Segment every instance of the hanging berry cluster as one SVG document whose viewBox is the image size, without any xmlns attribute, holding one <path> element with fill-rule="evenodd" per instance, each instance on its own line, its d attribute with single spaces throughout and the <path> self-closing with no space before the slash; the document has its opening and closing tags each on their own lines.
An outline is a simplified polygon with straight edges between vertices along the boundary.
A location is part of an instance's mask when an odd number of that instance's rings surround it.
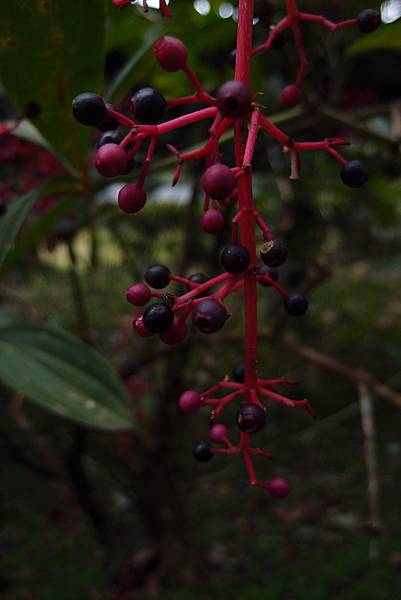
<svg viewBox="0 0 401 600">
<path fill-rule="evenodd" d="M 278 282 L 280 266 L 286 262 L 288 252 L 283 240 L 275 239 L 253 203 L 252 182 L 252 163 L 257 137 L 262 130 L 279 142 L 290 158 L 290 179 L 295 180 L 299 177 L 301 151 L 324 150 L 341 164 L 341 178 L 346 185 L 357 189 L 367 181 L 367 169 L 360 160 L 346 161 L 337 149 L 349 142 L 332 137 L 318 142 L 296 142 L 264 116 L 249 86 L 252 56 L 281 44 L 283 32 L 291 28 L 299 58 L 299 69 L 294 83 L 282 90 L 282 102 L 289 107 L 302 101 L 301 86 L 307 65 L 300 28 L 303 22 L 315 23 L 334 31 L 341 27 L 357 25 L 361 32 L 368 33 L 376 29 L 381 21 L 375 10 L 364 10 L 354 19 L 334 24 L 324 17 L 299 11 L 295 0 L 285 0 L 286 16 L 272 29 L 264 44 L 252 48 L 254 0 L 239 0 L 237 46 L 235 53 L 235 80 L 224 83 L 214 98 L 206 92 L 188 64 L 188 50 L 181 40 L 165 35 L 154 45 L 155 57 L 161 68 L 169 72 L 182 71 L 195 88 L 192 95 L 166 101 L 158 90 L 148 87 L 139 90 L 130 101 L 134 120 L 116 111 L 95 94 L 85 92 L 73 100 L 73 114 L 82 125 L 94 126 L 105 132 L 97 144 L 96 169 L 106 177 L 125 175 L 133 169 L 136 155 L 147 139 L 148 143 L 146 157 L 135 183 L 129 183 L 120 190 L 118 200 L 120 208 L 127 213 L 136 213 L 145 206 L 147 199 L 144 184 L 157 143 L 163 135 L 196 122 L 211 120 L 208 141 L 198 149 L 183 153 L 171 146 L 167 148 L 176 155 L 178 162 L 172 185 L 178 182 L 183 165 L 187 160 L 203 159 L 205 166 L 202 182 L 205 198 L 201 226 L 206 233 L 217 233 L 225 223 L 218 206 L 238 206 L 232 221 L 231 241 L 220 254 L 223 272 L 211 278 L 199 273 L 187 278 L 171 273 L 168 267 L 159 264 L 148 267 L 144 275 L 145 283 L 137 283 L 128 289 L 127 298 L 132 305 L 147 307 L 134 321 L 134 330 L 139 337 L 158 335 L 165 344 L 178 344 L 186 338 L 189 318 L 197 329 L 206 334 L 212 334 L 222 329 L 230 315 L 225 305 L 226 297 L 243 290 L 245 327 L 245 361 L 234 369 L 231 381 L 228 377 L 202 392 L 187 389 L 177 401 L 183 413 L 192 413 L 205 406 L 211 409 L 209 442 L 200 442 L 193 449 L 194 458 L 207 462 L 216 454 L 242 454 L 250 484 L 267 490 L 273 498 L 285 497 L 291 488 L 285 478 L 275 477 L 265 484 L 257 478 L 252 458 L 256 455 L 267 457 L 269 453 L 250 445 L 250 437 L 265 426 L 267 403 L 275 402 L 291 407 L 303 407 L 314 417 L 314 412 L 306 399 L 292 400 L 275 390 L 281 386 L 296 383 L 286 379 L 264 379 L 257 376 L 257 284 L 274 288 L 282 298 L 285 310 L 291 315 L 302 316 L 308 309 L 307 299 L 301 294 L 288 294 Z M 220 422 L 225 407 L 236 401 L 242 401 L 235 420 L 240 432 L 237 444 L 231 442 L 229 428 Z M 235 166 L 227 166 L 220 161 L 220 139 L 230 129 L 234 130 Z M 170 107 L 197 102 L 206 107 L 169 120 L 164 120 L 165 111 Z M 186 286 L 185 294 L 173 295 L 162 291 L 172 280 Z M 255 224 L 262 238 L 259 263 L 256 249 Z M 123 0 L 112 0 L 121 8 L 130 3 Z M 167 15 L 165 2 L 160 0 L 160 10 Z M 124 135 L 116 130 L 119 126 L 129 131 Z"/>
</svg>

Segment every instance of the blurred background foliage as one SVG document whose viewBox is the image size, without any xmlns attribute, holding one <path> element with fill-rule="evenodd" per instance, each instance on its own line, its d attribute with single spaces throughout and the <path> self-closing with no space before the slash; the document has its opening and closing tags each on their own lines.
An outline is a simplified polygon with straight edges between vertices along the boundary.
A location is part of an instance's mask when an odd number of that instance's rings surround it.
<svg viewBox="0 0 401 600">
<path fill-rule="evenodd" d="M 192 333 L 189 342 L 174 349 L 132 336 L 132 313 L 122 293 L 153 262 L 167 263 L 177 274 L 218 271 L 220 247 L 228 237 L 230 209 L 226 209 L 227 229 L 216 238 L 199 233 L 201 164 L 187 165 L 178 187 L 170 187 L 175 162 L 161 143 L 146 187 L 151 201 L 142 213 L 130 217 L 117 210 L 115 198 L 122 181 L 103 180 L 91 165 L 96 134 L 76 124 L 71 117 L 71 99 L 82 91 L 95 91 L 124 110 L 132 93 L 146 84 L 159 88 L 168 99 L 191 92 L 182 74 L 162 72 L 154 60 L 150 46 L 165 31 L 182 38 L 189 48 L 191 64 L 209 93 L 234 76 L 227 57 L 235 45 L 235 3 L 212 0 L 173 0 L 174 19 L 167 21 L 134 6 L 120 13 L 106 0 L 0 2 L 0 116 L 3 127 L 30 112 L 13 133 L 0 136 L 0 261 L 0 377 L 2 384 L 1 454 L 0 595 L 7 600 L 143 599 L 284 600 L 387 600 L 401 596 L 401 529 L 399 509 L 401 454 L 400 238 L 401 220 L 401 81 L 400 76 L 401 2 L 371 2 L 387 22 L 376 32 L 363 38 L 353 27 L 331 35 L 318 27 L 304 26 L 304 39 L 310 63 L 304 88 L 306 103 L 283 112 L 279 100 L 281 88 L 295 78 L 296 56 L 291 38 L 282 49 L 255 58 L 252 86 L 270 118 L 298 141 L 341 135 L 351 139 L 346 158 L 363 158 L 370 170 L 369 183 L 358 192 L 341 185 L 338 163 L 319 153 L 302 156 L 302 179 L 290 184 L 288 160 L 277 143 L 260 136 L 254 172 L 256 204 L 274 232 L 287 240 L 292 256 L 281 278 L 289 290 L 307 290 L 311 309 L 302 321 L 286 321 L 280 304 L 268 288 L 259 288 L 260 372 L 300 379 L 297 396 L 308 395 L 320 416 L 312 425 L 305 415 L 275 408 L 258 443 L 273 452 L 273 462 L 257 464 L 261 479 L 277 474 L 290 478 L 294 492 L 279 505 L 248 486 L 241 461 L 218 458 L 207 466 L 192 463 L 191 446 L 207 434 L 207 417 L 181 417 L 175 401 L 184 388 L 202 389 L 229 371 L 242 357 L 241 297 L 230 300 L 233 319 L 214 339 Z M 365 7 L 364 1 L 300 0 L 302 10 L 323 13 L 334 20 L 353 17 Z M 256 0 L 255 41 L 262 41 L 283 13 L 282 1 Z M 370 495 L 365 484 L 370 437 L 361 425 L 360 408 L 366 395 L 375 415 L 377 473 L 370 463 Z M 208 133 L 201 123 L 162 139 L 183 149 L 198 144 Z M 229 139 L 223 146 L 223 161 L 233 158 Z M 371 492 L 379 484 L 379 509 Z"/>
</svg>

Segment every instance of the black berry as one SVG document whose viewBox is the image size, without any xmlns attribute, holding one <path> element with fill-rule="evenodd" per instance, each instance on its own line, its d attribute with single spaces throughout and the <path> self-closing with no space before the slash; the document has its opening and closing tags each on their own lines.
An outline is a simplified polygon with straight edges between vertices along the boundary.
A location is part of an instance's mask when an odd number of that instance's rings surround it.
<svg viewBox="0 0 401 600">
<path fill-rule="evenodd" d="M 97 122 L 95 126 L 99 131 L 106 132 L 110 130 L 115 130 L 118 128 L 119 124 L 117 121 L 106 112 L 101 119 Z M 112 108 L 111 105 L 106 105 L 106 109 L 108 108 Z"/>
<path fill-rule="evenodd" d="M 216 300 L 210 299 L 212 300 L 204 300 L 198 304 L 197 304 L 192 313 L 193 324 L 201 331 L 204 333 L 212 333 L 216 332 L 222 328 L 229 315 L 223 304 Z"/>
<path fill-rule="evenodd" d="M 276 268 L 280 266 L 286 262 L 288 255 L 288 250 L 283 241 L 279 239 L 275 239 L 265 243 L 261 248 L 260 255 L 263 261 L 267 266 Z"/>
<path fill-rule="evenodd" d="M 72 105 L 73 117 L 80 123 L 87 126 L 96 126 L 106 114 L 106 105 L 101 97 L 93 93 L 82 93 L 74 98 Z"/>
<path fill-rule="evenodd" d="M 264 410 L 256 404 L 252 403 L 247 403 L 242 406 L 239 410 L 236 417 L 238 427 L 242 432 L 247 433 L 254 433 L 260 430 L 264 427 L 266 420 L 266 414 Z"/>
<path fill-rule="evenodd" d="M 370 9 L 365 9 L 358 14 L 357 19 L 358 27 L 362 33 L 370 33 L 374 31 L 378 28 L 381 23 L 381 19 L 380 15 L 376 10 Z"/>
<path fill-rule="evenodd" d="M 362 186 L 368 179 L 368 171 L 366 165 L 362 161 L 358 160 L 353 160 L 344 164 L 341 171 L 341 176 L 343 183 L 352 188 L 358 188 Z"/>
<path fill-rule="evenodd" d="M 274 281 L 278 281 L 279 277 L 279 273 L 277 269 L 266 265 L 262 265 L 258 270 L 258 274 L 262 276 L 268 275 L 267 276 Z M 271 284 L 267 281 L 265 281 L 259 280 L 258 283 L 263 287 L 270 287 Z"/>
<path fill-rule="evenodd" d="M 120 144 L 123 139 L 124 135 L 119 132 L 111 130 L 110 130 L 103 133 L 96 143 L 96 147 L 97 149 L 101 147 L 102 145 L 110 143 L 119 144 Z"/>
<path fill-rule="evenodd" d="M 149 306 L 145 311 L 143 315 L 143 324 L 148 331 L 152 333 L 160 333 L 167 330 L 173 325 L 174 319 L 174 313 L 170 307 L 163 303 L 156 303 Z"/>
<path fill-rule="evenodd" d="M 206 442 L 202 441 L 195 445 L 192 451 L 193 455 L 198 461 L 203 462 L 207 462 L 212 459 L 214 455 L 211 449 L 211 445 Z"/>
<path fill-rule="evenodd" d="M 249 87 L 239 81 L 228 81 L 219 88 L 216 97 L 216 103 L 219 110 L 224 116 L 231 118 L 239 118 L 245 116 L 251 109 L 252 96 Z"/>
<path fill-rule="evenodd" d="M 166 106 L 166 101 L 159 91 L 151 87 L 146 87 L 139 90 L 131 99 L 131 105 L 133 113 L 138 120 L 146 124 L 153 124 L 159 122 L 163 117 Z"/>
<path fill-rule="evenodd" d="M 244 271 L 248 268 L 250 260 L 250 256 L 248 250 L 243 246 L 239 244 L 229 244 L 223 251 L 221 257 L 221 262 L 224 268 L 227 272 L 232 274 L 245 272 Z"/>
<path fill-rule="evenodd" d="M 144 277 L 146 282 L 152 287 L 157 289 L 161 289 L 165 287 L 169 284 L 170 280 L 170 269 L 163 265 L 159 264 L 155 264 L 147 268 Z"/>
<path fill-rule="evenodd" d="M 233 368 L 232 375 L 233 380 L 238 383 L 244 383 L 245 381 L 245 375 L 246 371 L 244 363 L 239 363 Z"/>
<path fill-rule="evenodd" d="M 287 312 L 291 315 L 296 316 L 300 316 L 305 314 L 308 308 L 308 302 L 306 298 L 301 294 L 296 293 L 289 296 L 285 302 L 285 308 Z"/>
<path fill-rule="evenodd" d="M 204 274 L 200 272 L 190 275 L 188 279 L 192 282 L 198 284 L 202 284 L 208 281 L 208 277 Z"/>
</svg>

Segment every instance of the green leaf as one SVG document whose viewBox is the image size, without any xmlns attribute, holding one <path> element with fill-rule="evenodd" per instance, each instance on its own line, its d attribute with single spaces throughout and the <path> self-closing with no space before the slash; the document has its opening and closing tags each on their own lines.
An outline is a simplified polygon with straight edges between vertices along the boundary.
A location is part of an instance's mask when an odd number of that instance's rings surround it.
<svg viewBox="0 0 401 600">
<path fill-rule="evenodd" d="M 390 25 L 383 25 L 373 33 L 360 38 L 348 48 L 346 55 L 350 57 L 369 51 L 378 50 L 397 50 L 401 51 L 401 21 L 398 21 Z"/>
<path fill-rule="evenodd" d="M 28 102 L 37 102 L 41 108 L 41 114 L 35 120 L 35 124 L 57 153 L 77 167 L 84 163 L 88 154 L 89 142 L 92 131 L 76 123 L 71 116 L 71 102 L 76 95 L 84 91 L 98 91 L 101 87 L 104 61 L 105 27 L 107 0 L 14 0 L 0 2 L 0 72 L 1 80 L 9 96 L 21 112 Z"/>
<path fill-rule="evenodd" d="M 0 329 L 0 378 L 5 384 L 44 409 L 87 426 L 105 430 L 128 430 L 133 428 L 132 402 L 121 379 L 117 376 L 107 361 L 95 350 L 64 332 L 49 328 L 31 325 L 9 326 Z"/>
<path fill-rule="evenodd" d="M 0 265 L 2 265 L 8 251 L 13 242 L 39 194 L 40 190 L 34 190 L 22 196 L 8 206 L 4 215 L 0 217 Z"/>
</svg>

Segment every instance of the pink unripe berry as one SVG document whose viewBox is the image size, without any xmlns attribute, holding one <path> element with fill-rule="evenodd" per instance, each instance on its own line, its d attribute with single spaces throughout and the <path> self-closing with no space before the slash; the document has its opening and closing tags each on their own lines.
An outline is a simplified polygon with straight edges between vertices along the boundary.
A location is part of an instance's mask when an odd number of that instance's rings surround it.
<svg viewBox="0 0 401 600">
<path fill-rule="evenodd" d="M 196 411 L 200 408 L 202 403 L 201 400 L 201 395 L 197 391 L 193 390 L 188 390 L 183 392 L 180 397 L 178 401 L 178 405 L 181 411 L 186 414 L 191 413 Z"/>
<path fill-rule="evenodd" d="M 209 434 L 210 439 L 214 442 L 217 443 L 224 443 L 224 438 L 227 438 L 229 435 L 229 431 L 227 427 L 225 425 L 221 424 L 216 424 L 211 427 Z"/>
<path fill-rule="evenodd" d="M 170 345 L 174 345 L 184 341 L 187 336 L 187 326 L 185 322 L 177 317 L 174 317 L 174 321 L 172 326 L 165 331 L 160 334 L 160 339 L 165 343 Z"/>
<path fill-rule="evenodd" d="M 188 50 L 182 41 L 176 37 L 168 36 L 164 36 L 156 42 L 154 49 L 157 61 L 162 68 L 170 72 L 177 71 L 184 68 L 187 62 Z"/>
<path fill-rule="evenodd" d="M 271 497 L 278 499 L 286 497 L 289 493 L 291 489 L 289 483 L 285 478 L 279 477 L 273 477 L 268 483 L 266 488 Z"/>
<path fill-rule="evenodd" d="M 124 149 L 118 145 L 113 143 L 103 145 L 97 150 L 95 158 L 95 163 L 97 171 L 102 175 L 106 177 L 112 177 L 121 174 L 127 169 L 128 161 L 128 156 Z"/>
<path fill-rule="evenodd" d="M 145 326 L 143 322 L 143 315 L 140 315 L 134 320 L 133 325 L 135 331 L 138 336 L 143 338 L 152 336 L 153 335 Z"/>
<path fill-rule="evenodd" d="M 147 285 L 140 283 L 133 285 L 129 287 L 126 293 L 126 297 L 128 302 L 134 305 L 138 306 L 142 306 L 148 303 L 151 297 L 151 291 Z"/>
<path fill-rule="evenodd" d="M 236 185 L 236 179 L 234 174 L 229 167 L 221 163 L 216 163 L 205 170 L 202 180 L 202 183 L 205 193 L 211 198 L 215 200 L 223 200 L 231 195 Z"/>
<path fill-rule="evenodd" d="M 224 227 L 224 218 L 222 214 L 216 209 L 212 209 L 205 211 L 201 218 L 201 225 L 203 230 L 207 233 L 213 234 L 221 231 Z"/>
<path fill-rule="evenodd" d="M 118 197 L 118 202 L 119 206 L 124 212 L 131 213 L 135 213 L 141 210 L 144 206 L 146 204 L 147 198 L 146 194 L 143 188 L 138 186 L 137 184 L 126 184 L 120 191 Z"/>
<path fill-rule="evenodd" d="M 303 98 L 302 93 L 298 85 L 293 84 L 287 86 L 282 90 L 281 97 L 281 101 L 284 106 L 288 108 L 294 107 L 302 103 Z"/>
</svg>

